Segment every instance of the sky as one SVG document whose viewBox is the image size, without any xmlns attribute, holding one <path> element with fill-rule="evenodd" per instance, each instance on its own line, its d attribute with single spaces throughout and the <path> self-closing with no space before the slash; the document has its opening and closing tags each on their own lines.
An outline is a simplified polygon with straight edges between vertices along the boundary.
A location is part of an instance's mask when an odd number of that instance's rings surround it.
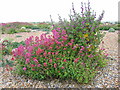
<svg viewBox="0 0 120 90">
<path fill-rule="evenodd" d="M 74 4 L 75 9 L 79 14 L 81 11 L 81 2 L 87 2 L 88 0 L 0 0 L 0 23 L 11 22 L 17 22 L 15 21 L 22 22 L 42 22 L 51 21 L 50 18 L 50 14 L 52 17 L 53 21 L 59 21 L 58 16 L 58 14 L 63 18 L 69 19 L 70 9 L 72 9 L 72 1 Z M 96 11 L 97 17 L 101 14 L 104 9 L 105 12 L 104 17 L 102 21 L 104 22 L 107 21 L 113 22 L 114 21 L 118 21 L 118 3 L 120 0 L 89 0 L 92 3 L 90 4 L 93 11 L 94 9 L 95 13 Z"/>
</svg>

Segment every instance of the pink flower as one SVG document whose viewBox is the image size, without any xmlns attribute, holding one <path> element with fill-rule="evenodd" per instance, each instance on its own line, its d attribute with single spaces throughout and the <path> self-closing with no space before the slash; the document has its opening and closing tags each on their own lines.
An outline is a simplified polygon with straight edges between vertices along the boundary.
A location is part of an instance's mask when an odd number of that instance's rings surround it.
<svg viewBox="0 0 120 90">
<path fill-rule="evenodd" d="M 103 55 L 108 56 L 110 54 L 105 54 Z"/>
<path fill-rule="evenodd" d="M 52 52 L 48 52 L 48 55 L 52 54 L 50 53 Z"/>
<path fill-rule="evenodd" d="M 58 51 L 54 53 L 56 54 L 57 55 L 58 55 Z"/>
<path fill-rule="evenodd" d="M 35 69 L 32 69 L 32 71 L 35 71 Z"/>
<path fill-rule="evenodd" d="M 45 51 L 43 55 L 46 56 L 47 54 Z"/>
<path fill-rule="evenodd" d="M 91 58 L 94 56 L 92 55 L 87 56 Z"/>
<path fill-rule="evenodd" d="M 66 34 L 66 31 L 64 30 L 62 30 L 62 34 Z"/>
<path fill-rule="evenodd" d="M 64 46 L 69 46 L 67 44 Z"/>
<path fill-rule="evenodd" d="M 52 55 L 54 55 L 54 52 L 52 52 Z"/>
<path fill-rule="evenodd" d="M 26 53 L 25 56 L 27 57 L 31 57 L 31 53 Z"/>
<path fill-rule="evenodd" d="M 56 58 L 58 60 L 61 58 Z"/>
<path fill-rule="evenodd" d="M 61 67 L 61 69 L 64 69 L 64 67 Z"/>
<path fill-rule="evenodd" d="M 71 39 L 72 44 L 74 41 L 74 39 Z"/>
<path fill-rule="evenodd" d="M 35 65 L 33 64 L 29 65 L 32 67 L 35 67 Z"/>
<path fill-rule="evenodd" d="M 86 63 L 81 63 L 82 65 Z"/>
<path fill-rule="evenodd" d="M 30 60 L 28 57 L 26 60 L 26 64 L 27 64 L 31 61 Z"/>
<path fill-rule="evenodd" d="M 55 64 L 54 62 L 54 68 L 58 67 L 57 66 L 56 62 Z"/>
<path fill-rule="evenodd" d="M 65 50 L 66 50 L 66 48 L 62 49 Z"/>
<path fill-rule="evenodd" d="M 83 47 L 79 50 L 84 50 L 86 48 L 84 46 L 80 46 Z"/>
<path fill-rule="evenodd" d="M 43 52 L 43 49 L 38 48 L 37 52 L 36 50 L 36 55 L 38 55 Z"/>
<path fill-rule="evenodd" d="M 42 65 L 38 64 L 37 67 L 40 67 Z"/>
<path fill-rule="evenodd" d="M 79 51 L 79 53 L 82 53 L 82 51 Z"/>
<path fill-rule="evenodd" d="M 23 69 L 25 72 L 27 68 L 25 67 Z"/>
<path fill-rule="evenodd" d="M 49 63 L 52 63 L 52 59 L 51 60 L 50 58 Z"/>
<path fill-rule="evenodd" d="M 67 62 L 65 58 L 63 62 Z"/>
<path fill-rule="evenodd" d="M 43 63 L 44 66 L 47 66 L 47 63 Z"/>
<path fill-rule="evenodd" d="M 67 38 L 63 36 L 62 37 L 62 38 L 65 42 L 67 39 Z"/>
<path fill-rule="evenodd" d="M 79 58 L 77 58 L 73 61 L 76 63 L 78 62 Z"/>
<path fill-rule="evenodd" d="M 49 49 L 52 49 L 52 47 L 49 47 Z"/>
<path fill-rule="evenodd" d="M 68 45 L 72 46 L 72 43 L 68 43 Z"/>
<path fill-rule="evenodd" d="M 36 59 L 34 59 L 35 63 L 38 63 L 38 60 Z"/>
<path fill-rule="evenodd" d="M 13 69 L 11 66 L 10 68 L 11 72 Z"/>
<path fill-rule="evenodd" d="M 101 48 L 100 50 L 105 50 L 105 48 Z"/>
</svg>

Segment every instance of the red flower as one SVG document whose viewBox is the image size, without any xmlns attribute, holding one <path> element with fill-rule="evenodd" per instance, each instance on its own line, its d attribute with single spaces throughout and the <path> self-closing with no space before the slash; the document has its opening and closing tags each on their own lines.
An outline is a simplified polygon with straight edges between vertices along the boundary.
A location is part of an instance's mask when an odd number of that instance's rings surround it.
<svg viewBox="0 0 120 90">
<path fill-rule="evenodd" d="M 14 61 L 15 60 L 12 56 L 11 60 Z"/>
<path fill-rule="evenodd" d="M 13 69 L 11 66 L 10 68 L 11 72 Z"/>
<path fill-rule="evenodd" d="M 9 71 L 9 69 L 6 69 L 6 71 Z"/>
</svg>

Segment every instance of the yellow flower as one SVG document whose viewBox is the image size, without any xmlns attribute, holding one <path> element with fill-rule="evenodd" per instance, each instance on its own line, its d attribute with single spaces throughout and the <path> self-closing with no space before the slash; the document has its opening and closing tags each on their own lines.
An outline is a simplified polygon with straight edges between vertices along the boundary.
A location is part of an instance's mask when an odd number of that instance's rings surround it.
<svg viewBox="0 0 120 90">
<path fill-rule="evenodd" d="M 91 49 L 88 49 L 88 51 L 91 51 Z"/>
<path fill-rule="evenodd" d="M 88 37 L 86 40 L 89 41 Z"/>
<path fill-rule="evenodd" d="M 88 34 L 84 34 L 85 39 L 87 36 L 88 38 Z"/>
</svg>

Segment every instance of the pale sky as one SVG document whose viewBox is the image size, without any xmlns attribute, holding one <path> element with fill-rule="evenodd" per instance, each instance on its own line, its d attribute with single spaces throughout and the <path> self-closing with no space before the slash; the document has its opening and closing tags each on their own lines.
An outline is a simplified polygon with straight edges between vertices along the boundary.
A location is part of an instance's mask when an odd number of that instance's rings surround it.
<svg viewBox="0 0 120 90">
<path fill-rule="evenodd" d="M 0 23 L 3 22 L 13 22 L 17 21 L 22 22 L 37 22 L 50 21 L 50 15 L 52 15 L 53 22 L 54 21 L 58 21 L 58 14 L 63 18 L 69 19 L 68 13 L 69 15 L 70 13 L 70 9 L 72 9 L 72 2 L 74 3 L 75 9 L 77 12 L 81 12 L 81 7 L 80 9 L 81 2 L 86 2 L 89 0 L 0 0 Z M 91 7 L 96 13 L 98 17 L 100 13 L 101 15 L 102 10 L 106 11 L 105 12 L 104 17 L 102 21 L 118 21 L 118 3 L 120 0 L 90 0 L 91 3 Z"/>
</svg>

